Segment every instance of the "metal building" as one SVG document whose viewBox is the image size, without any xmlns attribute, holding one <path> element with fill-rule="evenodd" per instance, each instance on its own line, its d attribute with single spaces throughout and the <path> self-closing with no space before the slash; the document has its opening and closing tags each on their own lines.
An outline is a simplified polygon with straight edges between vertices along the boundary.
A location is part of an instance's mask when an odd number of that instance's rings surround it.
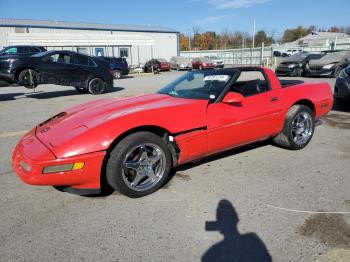
<svg viewBox="0 0 350 262">
<path fill-rule="evenodd" d="M 40 20 L 10 19 L 0 19 L 0 48 L 11 45 L 38 45 L 46 47 L 49 50 L 70 50 L 79 52 L 94 56 L 102 55 L 107 56 L 125 57 L 130 65 L 137 65 L 146 61 L 152 58 L 161 58 L 170 59 L 170 57 L 179 54 L 179 32 L 169 28 L 154 26 L 146 26 L 120 25 L 85 23 Z"/>
</svg>

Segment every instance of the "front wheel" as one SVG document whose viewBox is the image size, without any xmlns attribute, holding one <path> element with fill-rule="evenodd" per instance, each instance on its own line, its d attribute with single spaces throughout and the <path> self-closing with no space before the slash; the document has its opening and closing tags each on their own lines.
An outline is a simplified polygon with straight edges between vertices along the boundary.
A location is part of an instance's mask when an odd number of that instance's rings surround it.
<svg viewBox="0 0 350 262">
<path fill-rule="evenodd" d="M 303 148 L 310 142 L 314 132 L 315 127 L 314 112 L 308 107 L 304 105 L 293 105 L 289 110 L 287 114 L 282 132 L 273 139 L 274 143 L 281 147 L 294 150 L 298 150 Z"/>
<path fill-rule="evenodd" d="M 19 84 L 24 86 L 27 88 L 32 89 L 36 87 L 39 84 L 40 80 L 38 72 L 34 71 L 36 70 L 28 69 L 24 69 L 26 70 L 21 71 L 18 76 L 18 82 Z"/>
<path fill-rule="evenodd" d="M 336 79 L 339 75 L 342 69 L 342 67 L 341 66 L 337 66 L 334 71 L 334 76 Z"/>
<path fill-rule="evenodd" d="M 159 189 L 164 183 L 166 181 L 172 165 L 172 160 L 170 150 L 164 141 L 158 136 L 149 132 L 138 132 L 128 136 L 118 143 L 116 147 L 113 149 L 107 162 L 106 171 L 107 180 L 110 186 L 122 194 L 132 198 L 141 197 L 152 193 Z"/>
</svg>

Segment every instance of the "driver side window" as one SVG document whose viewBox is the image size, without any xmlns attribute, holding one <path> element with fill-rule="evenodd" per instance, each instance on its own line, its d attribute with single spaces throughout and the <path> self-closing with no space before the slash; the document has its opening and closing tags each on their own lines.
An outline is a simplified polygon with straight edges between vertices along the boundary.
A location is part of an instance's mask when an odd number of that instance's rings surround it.
<svg viewBox="0 0 350 262">
<path fill-rule="evenodd" d="M 53 54 L 45 58 L 45 61 L 50 61 L 56 63 L 62 63 L 69 64 L 71 62 L 70 59 L 70 54 L 62 53 L 57 53 Z"/>
<path fill-rule="evenodd" d="M 270 90 L 268 84 L 265 77 L 262 72 L 258 71 L 242 71 L 239 77 L 236 81 L 232 86 L 230 90 L 232 92 L 236 92 L 241 94 L 245 97 L 247 97 L 260 94 L 266 92 Z"/>
</svg>

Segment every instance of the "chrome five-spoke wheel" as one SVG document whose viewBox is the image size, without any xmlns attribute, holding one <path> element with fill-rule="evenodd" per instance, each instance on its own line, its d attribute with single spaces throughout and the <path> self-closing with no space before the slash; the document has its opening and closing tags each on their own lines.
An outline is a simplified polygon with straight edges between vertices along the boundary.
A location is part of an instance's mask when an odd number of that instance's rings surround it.
<svg viewBox="0 0 350 262">
<path fill-rule="evenodd" d="M 165 182 L 172 166 L 172 156 L 168 145 L 159 135 L 145 131 L 139 131 L 127 136 L 118 142 L 111 152 L 106 167 L 106 176 L 108 184 L 119 192 L 130 197 L 141 197 L 152 193 L 159 189 Z"/>
<path fill-rule="evenodd" d="M 126 185 L 131 189 L 137 191 L 145 191 L 151 188 L 160 181 L 164 174 L 166 161 L 165 156 L 163 151 L 158 145 L 150 143 L 142 144 L 130 150 L 127 154 L 123 162 L 123 167 L 122 175 Z"/>
<path fill-rule="evenodd" d="M 296 116 L 292 122 L 292 127 L 291 129 L 293 140 L 296 144 L 301 145 L 302 145 L 308 141 L 312 135 L 313 131 L 312 121 L 313 121 L 311 116 L 306 112 L 301 112 L 296 115 Z"/>
</svg>

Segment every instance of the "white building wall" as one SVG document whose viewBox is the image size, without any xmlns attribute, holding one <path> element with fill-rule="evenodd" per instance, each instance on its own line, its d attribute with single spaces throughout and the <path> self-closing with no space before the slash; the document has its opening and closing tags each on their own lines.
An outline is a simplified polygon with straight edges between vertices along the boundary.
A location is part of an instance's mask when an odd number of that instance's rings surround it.
<svg viewBox="0 0 350 262">
<path fill-rule="evenodd" d="M 33 44 L 42 45 L 52 49 L 61 50 L 63 45 L 65 49 L 76 51 L 76 46 L 87 46 L 89 50 L 89 55 L 95 55 L 94 47 L 101 47 L 105 49 L 105 54 L 110 56 L 114 53 L 115 56 L 119 56 L 119 47 L 130 47 L 129 63 L 135 65 L 140 63 L 144 63 L 151 58 L 162 58 L 169 59 L 173 56 L 177 55 L 178 49 L 178 38 L 177 33 L 135 32 L 114 31 L 106 30 L 90 30 L 68 29 L 42 28 L 36 28 L 28 27 L 28 29 L 23 28 L 24 33 L 17 33 L 14 27 L 0 27 L 0 48 L 10 45 L 17 44 Z M 43 39 L 49 39 L 46 41 L 40 41 L 41 35 Z M 50 37 L 52 41 L 49 41 Z"/>
</svg>

